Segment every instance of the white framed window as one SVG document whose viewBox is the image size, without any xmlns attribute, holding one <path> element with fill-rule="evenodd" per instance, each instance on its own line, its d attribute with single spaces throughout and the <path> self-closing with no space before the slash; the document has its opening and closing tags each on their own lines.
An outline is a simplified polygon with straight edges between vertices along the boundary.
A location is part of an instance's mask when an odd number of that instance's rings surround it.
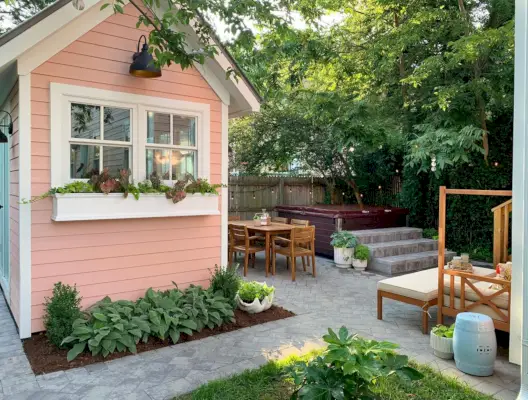
<svg viewBox="0 0 528 400">
<path fill-rule="evenodd" d="M 79 86 L 50 83 L 51 101 L 51 182 L 54 188 L 75 180 L 88 179 L 94 173 L 99 173 L 106 167 L 112 176 L 118 176 L 121 169 L 129 169 L 132 173 L 132 179 L 136 182 L 145 180 L 155 171 L 165 183 L 170 184 L 188 173 L 198 178 L 210 179 L 210 106 L 206 104 L 119 92 Z"/>
</svg>

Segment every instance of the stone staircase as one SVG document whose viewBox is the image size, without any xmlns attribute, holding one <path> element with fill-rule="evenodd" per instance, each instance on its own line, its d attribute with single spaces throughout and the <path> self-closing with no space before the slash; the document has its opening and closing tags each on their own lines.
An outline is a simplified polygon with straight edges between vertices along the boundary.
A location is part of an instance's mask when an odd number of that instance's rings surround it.
<svg viewBox="0 0 528 400">
<path fill-rule="evenodd" d="M 438 244 L 436 240 L 422 238 L 422 229 L 407 227 L 400 228 L 390 228 L 355 231 L 350 231 L 357 237 L 359 242 L 369 247 L 371 254 L 371 258 L 368 264 L 368 271 L 379 273 L 385 275 L 394 276 L 426 269 L 436 267 L 438 260 Z M 451 260 L 456 254 L 455 252 L 445 251 L 446 262 Z"/>
</svg>

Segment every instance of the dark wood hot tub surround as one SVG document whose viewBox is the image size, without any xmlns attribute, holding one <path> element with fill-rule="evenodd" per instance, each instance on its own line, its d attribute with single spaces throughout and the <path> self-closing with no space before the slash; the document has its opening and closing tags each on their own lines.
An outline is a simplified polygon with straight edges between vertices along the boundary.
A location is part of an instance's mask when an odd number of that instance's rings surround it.
<svg viewBox="0 0 528 400">
<path fill-rule="evenodd" d="M 330 235 L 338 229 L 338 225 L 341 224 L 341 229 L 346 230 L 360 230 L 399 227 L 406 226 L 407 218 L 410 210 L 404 208 L 365 206 L 363 212 L 358 205 L 325 205 L 303 206 L 282 205 L 275 208 L 280 217 L 303 219 L 309 220 L 311 225 L 316 226 L 316 235 L 315 246 L 317 254 L 333 257 L 333 248 L 330 244 Z"/>
</svg>

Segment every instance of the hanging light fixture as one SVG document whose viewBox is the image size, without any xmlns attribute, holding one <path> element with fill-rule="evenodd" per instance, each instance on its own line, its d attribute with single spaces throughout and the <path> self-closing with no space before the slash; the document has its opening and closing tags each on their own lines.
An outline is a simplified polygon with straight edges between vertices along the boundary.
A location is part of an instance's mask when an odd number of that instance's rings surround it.
<svg viewBox="0 0 528 400">
<path fill-rule="evenodd" d="M 5 122 L 5 119 L 2 119 L 0 123 L 0 143 L 8 143 L 8 138 L 6 134 L 6 133 L 11 136 L 13 133 L 13 126 L 12 117 L 10 113 L 2 110 L 0 113 L 4 113 L 8 115 L 9 117 L 10 122 L 8 123 Z"/>
<path fill-rule="evenodd" d="M 147 78 L 154 78 L 162 76 L 161 69 L 157 67 L 152 56 L 148 51 L 149 47 L 148 45 L 146 36 L 142 35 L 138 40 L 137 51 L 133 56 L 133 61 L 130 66 L 129 73 L 134 76 L 138 77 Z M 145 40 L 140 52 L 140 45 L 143 38 Z"/>
</svg>

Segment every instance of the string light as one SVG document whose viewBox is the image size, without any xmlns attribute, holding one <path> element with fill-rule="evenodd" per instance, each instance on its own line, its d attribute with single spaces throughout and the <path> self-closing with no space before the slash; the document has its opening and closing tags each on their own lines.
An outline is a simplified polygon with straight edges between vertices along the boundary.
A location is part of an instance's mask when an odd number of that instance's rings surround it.
<svg viewBox="0 0 528 400">
<path fill-rule="evenodd" d="M 360 197 L 363 198 L 365 196 L 362 194 L 360 194 Z"/>
<path fill-rule="evenodd" d="M 231 195 L 230 199 L 233 200 L 234 199 L 234 195 L 232 191 L 231 194 Z"/>
<path fill-rule="evenodd" d="M 496 160 L 496 162 L 494 162 L 494 166 L 497 167 L 499 166 L 499 164 Z"/>
<path fill-rule="evenodd" d="M 274 193 L 274 189 L 272 187 L 271 191 L 272 195 Z"/>
<path fill-rule="evenodd" d="M 431 159 L 431 171 L 434 172 L 436 171 L 436 158 L 434 155 Z"/>
<path fill-rule="evenodd" d="M 253 194 L 253 199 L 256 199 L 256 196 L 254 191 Z"/>
<path fill-rule="evenodd" d="M 379 184 L 378 189 L 381 190 L 382 188 L 381 184 L 380 186 Z"/>
<path fill-rule="evenodd" d="M 292 193 L 292 188 L 291 189 L 290 187 L 289 192 Z"/>
<path fill-rule="evenodd" d="M 396 171 L 397 175 L 399 172 L 399 170 L 397 168 Z"/>
</svg>

